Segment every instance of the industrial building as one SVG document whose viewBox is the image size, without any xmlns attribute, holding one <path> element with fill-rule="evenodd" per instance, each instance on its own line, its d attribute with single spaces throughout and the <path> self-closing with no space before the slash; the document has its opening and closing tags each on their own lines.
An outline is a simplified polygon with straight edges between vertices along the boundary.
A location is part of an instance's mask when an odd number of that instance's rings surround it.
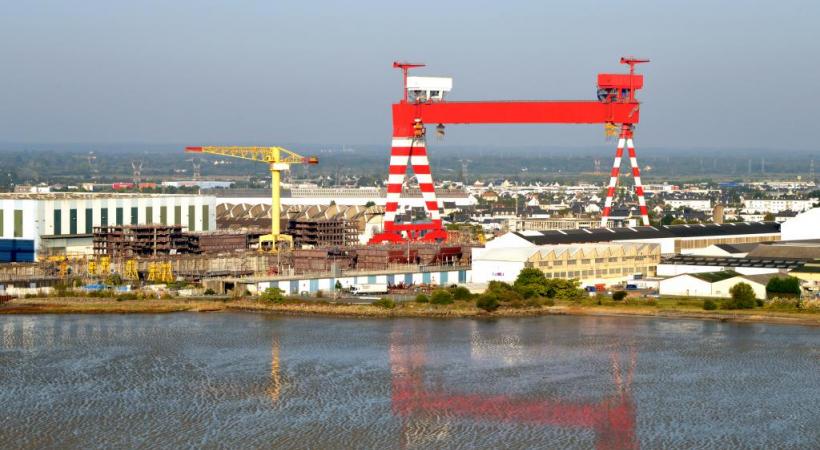
<svg viewBox="0 0 820 450">
<path fill-rule="evenodd" d="M 719 270 L 734 271 L 744 275 L 781 273 L 792 272 L 813 261 L 820 261 L 820 240 L 807 240 L 805 241 L 781 241 L 753 244 L 743 244 L 735 246 L 721 245 L 707 248 L 697 254 L 679 255 L 664 258 L 658 266 L 658 276 L 674 276 L 687 273 L 713 272 Z M 719 250 L 726 254 L 720 254 Z"/>
<path fill-rule="evenodd" d="M 654 276 L 660 257 L 660 247 L 656 244 L 624 243 L 584 243 L 579 244 L 537 245 L 514 247 L 490 247 L 473 249 L 472 264 L 473 281 L 479 283 L 494 281 L 513 282 L 523 268 L 533 267 L 543 271 L 548 278 L 578 278 L 584 284 L 606 283 L 612 284 L 626 280 L 636 275 Z"/>
<path fill-rule="evenodd" d="M 785 221 L 781 225 L 781 231 L 783 236 L 783 240 L 793 240 L 820 239 L 820 208 L 813 208 Z"/>
<path fill-rule="evenodd" d="M 488 243 L 488 248 L 520 247 L 524 246 L 613 242 L 654 243 L 660 245 L 662 254 L 673 254 L 688 253 L 717 244 L 740 244 L 781 240 L 780 225 L 773 222 L 753 223 L 703 224 L 691 225 L 673 225 L 658 227 L 635 227 L 537 231 L 510 232 Z"/>
<path fill-rule="evenodd" d="M 371 203 L 383 207 L 386 203 L 386 189 L 375 187 L 342 187 L 324 188 L 312 186 L 300 186 L 286 187 L 282 186 L 281 203 L 283 208 L 291 206 L 332 205 L 330 204 L 363 206 Z M 271 205 L 270 189 L 216 189 L 207 193 L 216 195 L 219 199 L 218 203 L 264 205 Z M 440 208 L 452 203 L 455 207 L 467 207 L 477 205 L 477 200 L 466 191 L 450 189 L 436 189 L 437 198 Z M 416 188 L 411 188 L 406 191 L 406 203 L 402 204 L 408 208 L 423 208 L 425 204 L 421 192 Z"/>
<path fill-rule="evenodd" d="M 518 231 L 535 231 L 558 230 L 576 229 L 585 228 L 594 228 L 598 226 L 600 221 L 592 219 L 564 218 L 561 217 L 557 218 L 524 217 L 511 220 L 511 230 Z"/>
<path fill-rule="evenodd" d="M 768 280 L 777 275 L 742 275 L 733 271 L 718 271 L 701 273 L 683 274 L 661 280 L 659 284 L 659 291 L 660 295 L 726 298 L 731 297 L 730 289 L 740 283 L 745 283 L 751 286 L 757 299 L 766 299 L 766 287 Z"/>
<path fill-rule="evenodd" d="M 469 267 L 443 266 L 439 267 L 420 267 L 412 269 L 350 271 L 343 274 L 334 275 L 330 273 L 322 275 L 287 275 L 263 277 L 228 278 L 209 280 L 203 284 L 221 293 L 233 291 L 259 293 L 271 287 L 281 289 L 285 295 L 295 295 L 303 293 L 314 294 L 319 291 L 330 294 L 335 290 L 337 280 L 343 288 L 349 288 L 358 284 L 380 284 L 393 285 L 397 284 L 414 285 L 447 286 L 453 284 L 464 284 L 470 282 L 471 274 Z"/>
<path fill-rule="evenodd" d="M 94 227 L 113 225 L 141 225 L 154 224 L 179 225 L 190 231 L 207 231 L 216 229 L 215 207 L 216 201 L 214 196 L 126 193 L 4 193 L 0 194 L 0 235 L 8 251 L 0 251 L 1 262 L 32 261 L 39 256 L 53 254 L 89 254 L 93 252 L 92 239 Z"/>
<path fill-rule="evenodd" d="M 295 239 L 295 245 L 341 245 L 364 244 L 372 237 L 375 232 L 381 229 L 384 212 L 383 206 L 336 205 L 322 204 L 320 205 L 294 205 L 283 207 L 280 213 L 280 227 Z M 271 205 L 242 203 L 238 204 L 220 203 L 217 206 L 217 224 L 220 229 L 243 230 L 259 230 L 269 227 L 271 222 Z"/>
</svg>

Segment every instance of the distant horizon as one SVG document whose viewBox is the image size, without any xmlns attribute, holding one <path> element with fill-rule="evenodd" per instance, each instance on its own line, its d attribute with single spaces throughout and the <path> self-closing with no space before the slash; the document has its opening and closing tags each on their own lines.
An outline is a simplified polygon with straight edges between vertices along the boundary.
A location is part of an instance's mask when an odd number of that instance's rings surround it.
<svg viewBox="0 0 820 450">
<path fill-rule="evenodd" d="M 286 143 L 220 142 L 140 142 L 136 141 L 106 142 L 22 142 L 0 141 L 0 152 L 29 150 L 36 151 L 61 150 L 76 151 L 85 151 L 82 147 L 91 148 L 91 151 L 138 151 L 141 146 L 146 151 L 166 151 L 172 149 L 183 151 L 186 146 L 195 145 L 280 146 L 297 151 L 316 152 L 330 150 L 341 150 L 345 148 L 354 150 L 377 151 L 382 148 L 389 154 L 390 144 L 389 139 L 383 143 L 308 143 L 290 142 Z M 498 144 L 473 145 L 467 144 L 449 144 L 428 140 L 428 150 L 432 153 L 439 151 L 449 153 L 458 151 L 499 150 L 516 150 L 558 152 L 569 149 L 576 151 L 591 152 L 611 152 L 614 156 L 616 141 L 604 142 L 598 145 L 585 144 L 549 145 L 517 144 L 504 145 Z M 771 152 L 773 157 L 784 157 L 783 150 L 803 155 L 816 155 L 820 160 L 820 145 L 815 148 L 719 147 L 650 146 L 642 147 L 636 142 L 639 155 L 644 152 L 658 157 L 657 152 L 684 151 L 694 154 L 708 153 L 717 150 L 733 153 L 738 152 L 749 152 L 757 156 Z M 738 155 L 711 155 L 716 157 L 725 156 L 739 156 Z M 679 154 L 671 156 L 686 156 Z"/>
<path fill-rule="evenodd" d="M 596 74 L 626 72 L 618 58 L 629 55 L 651 59 L 636 70 L 646 78 L 637 98 L 643 103 L 636 138 L 638 153 L 655 148 L 724 150 L 749 148 L 814 151 L 817 144 L 816 121 L 820 114 L 820 58 L 820 2 L 785 0 L 775 6 L 756 0 L 742 3 L 695 0 L 688 2 L 537 2 L 513 0 L 504 3 L 418 0 L 410 13 L 404 4 L 371 0 L 348 3 L 318 0 L 313 2 L 131 2 L 34 0 L 8 3 L 0 17 L 0 54 L 4 55 L 0 81 L 0 139 L 14 142 L 88 145 L 201 143 L 331 145 L 335 142 L 374 142 L 360 145 L 388 145 L 392 128 L 390 105 L 401 98 L 401 73 L 390 66 L 395 59 L 427 63 L 415 75 L 453 77 L 451 100 L 596 100 Z M 447 145 L 552 146 L 571 148 L 601 145 L 602 126 L 463 126 L 447 126 Z M 397 32 L 397 24 L 408 21 L 408 32 Z"/>
</svg>

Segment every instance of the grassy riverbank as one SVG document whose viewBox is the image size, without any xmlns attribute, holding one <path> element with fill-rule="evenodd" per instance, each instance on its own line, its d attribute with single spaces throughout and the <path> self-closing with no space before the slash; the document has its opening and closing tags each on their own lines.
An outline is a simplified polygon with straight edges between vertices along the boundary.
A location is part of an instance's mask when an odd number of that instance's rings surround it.
<svg viewBox="0 0 820 450">
<path fill-rule="evenodd" d="M 308 301 L 287 301 L 283 303 L 262 302 L 254 299 L 239 299 L 235 300 L 204 298 L 190 299 L 171 298 L 163 299 L 118 300 L 114 298 L 34 298 L 16 300 L 0 305 L 0 314 L 49 314 L 148 313 L 240 311 L 250 311 L 292 315 L 314 315 L 385 318 L 398 317 L 461 318 L 482 318 L 557 315 L 624 316 L 701 319 L 743 322 L 763 322 L 820 326 L 820 313 L 816 310 L 778 310 L 762 308 L 743 310 L 721 310 L 707 311 L 702 309 L 702 300 L 663 298 L 648 303 L 642 299 L 623 302 L 603 301 L 599 305 L 596 299 L 586 299 L 580 302 L 557 301 L 554 306 L 502 307 L 490 313 L 477 308 L 474 301 L 460 301 L 447 305 L 435 305 L 410 302 L 397 304 L 393 309 L 370 305 Z"/>
</svg>

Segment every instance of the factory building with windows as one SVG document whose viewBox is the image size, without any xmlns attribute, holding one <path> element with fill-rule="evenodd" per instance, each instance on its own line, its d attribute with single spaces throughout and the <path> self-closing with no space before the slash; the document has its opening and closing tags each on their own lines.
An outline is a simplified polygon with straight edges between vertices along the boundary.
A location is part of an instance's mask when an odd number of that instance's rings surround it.
<svg viewBox="0 0 820 450">
<path fill-rule="evenodd" d="M 123 193 L 1 193 L 0 198 L 0 262 L 29 262 L 40 256 L 57 255 L 79 255 L 92 253 L 92 235 L 94 227 L 110 225 L 146 225 L 151 224 L 180 225 L 190 231 L 207 231 L 216 229 L 216 200 L 215 196 Z"/>
</svg>

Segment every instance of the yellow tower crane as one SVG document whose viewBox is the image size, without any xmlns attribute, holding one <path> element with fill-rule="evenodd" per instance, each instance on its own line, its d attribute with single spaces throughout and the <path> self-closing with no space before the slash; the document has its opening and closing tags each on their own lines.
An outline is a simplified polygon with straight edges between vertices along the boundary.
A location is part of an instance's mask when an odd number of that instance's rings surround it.
<svg viewBox="0 0 820 450">
<path fill-rule="evenodd" d="M 231 157 L 260 162 L 267 163 L 271 174 L 271 233 L 260 237 L 260 248 L 265 242 L 270 243 L 271 248 L 275 250 L 278 242 L 284 242 L 292 248 L 292 238 L 281 233 L 280 226 L 281 208 L 280 185 L 282 171 L 289 170 L 291 164 L 318 164 L 318 157 L 305 157 L 281 147 L 233 146 L 202 146 L 200 147 L 186 147 L 185 152 L 205 153 Z"/>
</svg>

